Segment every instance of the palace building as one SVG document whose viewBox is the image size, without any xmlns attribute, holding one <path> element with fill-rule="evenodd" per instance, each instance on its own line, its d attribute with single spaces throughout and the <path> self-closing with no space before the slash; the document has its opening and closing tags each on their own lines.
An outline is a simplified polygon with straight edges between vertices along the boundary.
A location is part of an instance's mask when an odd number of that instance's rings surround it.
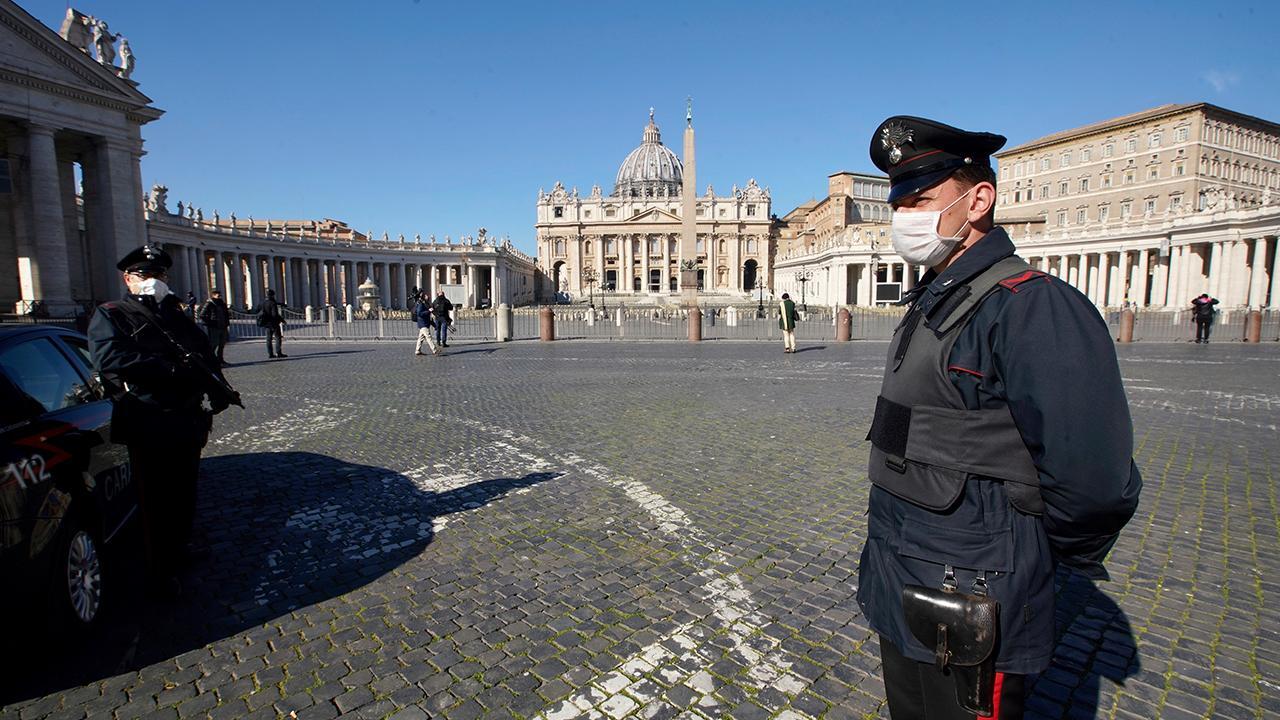
<svg viewBox="0 0 1280 720">
<path fill-rule="evenodd" d="M 611 193 L 605 194 L 597 184 L 585 197 L 557 182 L 550 192 L 539 191 L 536 209 L 537 251 L 541 296 L 580 299 L 602 291 L 660 303 L 678 295 L 682 263 L 691 263 L 696 271 L 700 297 L 742 300 L 770 277 L 773 248 L 770 238 L 770 191 L 750 179 L 744 187 L 734 186 L 727 195 L 717 195 L 709 184 L 704 195 L 697 196 L 694 187 L 692 112 L 686 118 L 684 161 L 663 144 L 651 110 L 640 144 L 621 162 Z M 689 232 L 682 231 L 684 208 L 688 199 L 696 217 Z"/>
<path fill-rule="evenodd" d="M 1280 125 L 1205 103 L 1164 106 L 1040 137 L 998 153 L 997 222 L 1009 232 L 1021 256 L 1039 269 L 1066 280 L 1102 308 L 1124 306 L 1178 310 L 1203 291 L 1220 299 L 1224 308 L 1280 308 L 1280 271 L 1277 267 L 1277 229 L 1280 225 Z M 893 252 L 887 225 L 881 233 L 869 228 L 848 228 L 803 242 L 785 241 L 774 266 L 779 291 L 805 280 L 811 301 L 832 305 L 884 305 L 909 290 L 926 269 L 908 266 Z M 810 211 L 803 205 L 792 214 Z"/>
</svg>

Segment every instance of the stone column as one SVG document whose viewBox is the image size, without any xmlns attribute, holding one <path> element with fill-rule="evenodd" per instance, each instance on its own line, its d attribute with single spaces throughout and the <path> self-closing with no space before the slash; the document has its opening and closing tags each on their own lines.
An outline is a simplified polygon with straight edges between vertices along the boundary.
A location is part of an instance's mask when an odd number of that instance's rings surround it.
<svg viewBox="0 0 1280 720">
<path fill-rule="evenodd" d="M 1237 239 L 1230 242 L 1230 254 L 1228 258 L 1228 262 L 1231 269 L 1231 279 L 1227 293 L 1230 306 L 1235 307 L 1247 304 L 1249 291 L 1248 244 L 1246 240 Z"/>
<path fill-rule="evenodd" d="M 1170 256 L 1160 256 L 1157 250 L 1154 258 L 1155 264 L 1153 268 L 1152 277 L 1151 307 L 1165 307 L 1167 303 L 1168 287 L 1170 272 Z"/>
<path fill-rule="evenodd" d="M 1108 296 L 1110 270 L 1109 253 L 1100 252 L 1098 255 L 1097 289 L 1094 300 L 1096 305 L 1100 307 L 1106 307 Z"/>
<path fill-rule="evenodd" d="M 595 261 L 594 265 L 597 277 L 597 290 L 603 291 L 605 280 L 605 270 L 604 235 L 597 235 L 593 241 L 595 253 L 594 259 Z M 495 307 L 499 303 L 508 301 L 499 294 L 494 302 Z"/>
<path fill-rule="evenodd" d="M 69 268 L 62 197 L 53 129 L 42 125 L 31 125 L 28 129 L 28 155 L 30 166 L 31 233 L 33 240 L 33 261 L 28 266 L 30 275 L 23 279 L 24 289 L 31 294 L 23 299 L 43 301 L 48 309 L 58 314 L 69 313 L 71 302 Z M 119 285 L 114 263 L 125 253 L 112 257 L 110 267 L 113 280 Z"/>
<path fill-rule="evenodd" d="M 642 280 L 641 288 L 642 294 L 648 294 L 650 291 L 650 263 L 651 249 L 649 246 L 651 239 L 648 235 L 641 239 L 642 247 L 640 266 L 640 273 Z M 666 240 L 664 235 L 663 241 Z"/>
<path fill-rule="evenodd" d="M 245 291 L 244 272 L 240 253 L 231 253 L 230 273 L 232 288 L 232 296 L 228 299 L 229 303 L 234 303 L 233 307 L 243 309 L 250 306 L 246 297 Z"/>
<path fill-rule="evenodd" d="M 1133 260 L 1131 251 L 1121 251 L 1118 255 L 1117 262 L 1119 273 L 1116 293 L 1112 298 L 1119 305 L 1125 301 L 1131 301 Z"/>
<path fill-rule="evenodd" d="M 1276 245 L 1280 240 L 1277 236 L 1274 235 L 1269 238 L 1269 244 L 1276 248 L 1272 262 L 1269 268 L 1270 283 L 1271 285 L 1269 303 L 1269 307 L 1276 309 L 1280 309 L 1280 245 Z M 1265 257 L 1262 263 L 1266 264 Z"/>
<path fill-rule="evenodd" d="M 1266 262 L 1269 250 L 1267 237 L 1258 237 L 1253 242 L 1253 261 L 1251 265 L 1251 280 L 1247 302 L 1251 308 L 1260 308 L 1264 306 L 1266 299 L 1266 289 L 1267 269 Z"/>
<path fill-rule="evenodd" d="M 1138 253 L 1138 259 L 1137 274 L 1133 282 L 1134 289 L 1130 298 L 1133 303 L 1139 307 L 1145 307 L 1147 304 L 1146 300 L 1149 268 L 1149 250 L 1140 250 Z"/>
<path fill-rule="evenodd" d="M 263 299 L 263 284 L 262 261 L 259 255 L 251 254 L 247 256 L 249 266 L 250 278 L 250 290 L 247 296 L 247 303 L 251 305 L 256 305 Z"/>
<path fill-rule="evenodd" d="M 734 232 L 728 242 L 729 249 L 728 256 L 728 263 L 732 277 L 729 287 L 730 291 L 745 292 L 745 287 L 743 282 L 744 268 L 743 250 L 741 233 Z M 756 276 L 756 283 L 762 282 L 762 269 L 758 262 Z"/>
<path fill-rule="evenodd" d="M 1224 242 L 1220 241 L 1211 243 L 1211 251 L 1208 274 L 1209 278 L 1209 292 L 1211 296 L 1219 299 L 1226 284 L 1222 282 L 1223 274 L 1223 249 Z"/>
</svg>

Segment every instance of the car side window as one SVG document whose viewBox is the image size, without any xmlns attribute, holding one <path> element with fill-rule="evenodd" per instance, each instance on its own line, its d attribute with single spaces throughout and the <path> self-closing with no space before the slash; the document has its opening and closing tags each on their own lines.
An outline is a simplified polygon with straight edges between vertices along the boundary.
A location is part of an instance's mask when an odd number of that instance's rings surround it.
<svg viewBox="0 0 1280 720">
<path fill-rule="evenodd" d="M 4 372 L 14 386 L 37 402 L 48 412 L 88 402 L 95 399 L 83 376 L 71 365 L 71 361 L 46 338 L 36 338 L 6 348 L 0 352 L 0 371 Z"/>
<path fill-rule="evenodd" d="M 80 364 L 81 368 L 85 374 L 89 374 L 92 369 L 92 360 L 87 341 L 86 339 L 80 337 L 63 335 L 60 339 L 73 350 L 72 354 Z"/>
</svg>

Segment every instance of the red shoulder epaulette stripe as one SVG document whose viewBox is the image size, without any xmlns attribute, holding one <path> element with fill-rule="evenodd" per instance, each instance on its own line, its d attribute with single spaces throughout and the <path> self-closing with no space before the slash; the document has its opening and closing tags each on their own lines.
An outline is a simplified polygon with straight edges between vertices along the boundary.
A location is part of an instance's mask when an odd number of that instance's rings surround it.
<svg viewBox="0 0 1280 720">
<path fill-rule="evenodd" d="M 1030 269 L 1001 281 L 997 284 L 1013 292 L 1018 292 L 1017 286 L 1023 283 L 1038 277 L 1047 277 L 1046 273 L 1034 269 Z"/>
</svg>

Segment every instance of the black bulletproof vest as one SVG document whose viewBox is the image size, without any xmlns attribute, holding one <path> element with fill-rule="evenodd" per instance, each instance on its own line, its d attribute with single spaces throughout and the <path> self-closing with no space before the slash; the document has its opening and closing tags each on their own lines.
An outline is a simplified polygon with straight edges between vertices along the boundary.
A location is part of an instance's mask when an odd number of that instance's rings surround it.
<svg viewBox="0 0 1280 720">
<path fill-rule="evenodd" d="M 1007 407 L 969 410 L 948 374 L 949 357 L 955 341 L 983 299 L 997 288 L 999 282 L 1031 269 L 1023 259 L 1012 256 L 999 261 L 969 281 L 954 288 L 924 316 L 915 305 L 900 324 L 889 347 L 888 364 L 868 439 L 872 442 L 869 471 L 870 480 L 885 491 L 930 510 L 945 511 L 959 500 L 967 480 L 974 476 L 1003 481 L 1013 506 L 1024 512 L 1038 514 L 1043 511 L 1036 468 Z"/>
</svg>

